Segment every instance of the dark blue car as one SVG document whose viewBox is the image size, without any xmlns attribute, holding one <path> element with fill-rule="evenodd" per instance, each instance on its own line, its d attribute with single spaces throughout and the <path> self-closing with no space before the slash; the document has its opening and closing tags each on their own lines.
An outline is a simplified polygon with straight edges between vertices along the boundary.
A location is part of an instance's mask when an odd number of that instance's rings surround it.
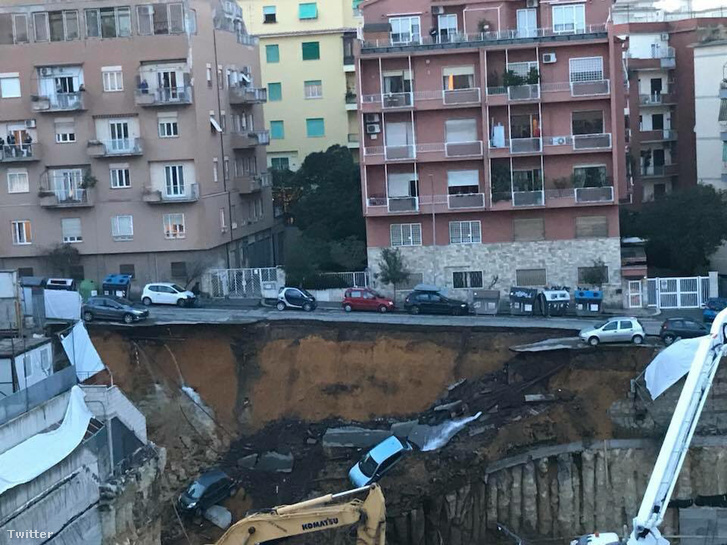
<svg viewBox="0 0 727 545">
<path fill-rule="evenodd" d="M 712 323 L 717 314 L 721 311 L 727 308 L 727 298 L 711 298 L 706 301 L 703 305 L 703 321 L 706 323 Z"/>
</svg>

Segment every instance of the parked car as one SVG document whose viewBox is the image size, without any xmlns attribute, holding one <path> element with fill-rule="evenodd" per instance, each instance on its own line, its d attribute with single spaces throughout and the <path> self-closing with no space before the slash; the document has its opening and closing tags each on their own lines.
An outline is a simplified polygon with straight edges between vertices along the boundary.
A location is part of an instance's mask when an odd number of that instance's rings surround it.
<svg viewBox="0 0 727 545">
<path fill-rule="evenodd" d="M 705 325 L 690 318 L 682 318 L 676 317 L 665 320 L 661 327 L 660 336 L 663 341 L 667 346 L 671 344 L 676 340 L 680 338 L 693 338 L 707 335 L 709 331 Z"/>
<path fill-rule="evenodd" d="M 645 338 L 645 334 L 641 323 L 635 317 L 615 317 L 592 327 L 581 329 L 579 338 L 592 346 L 596 346 L 602 342 L 632 342 L 635 344 L 641 344 Z"/>
<path fill-rule="evenodd" d="M 405 299 L 405 309 L 411 314 L 427 313 L 436 314 L 444 314 L 463 315 L 469 313 L 469 306 L 467 302 L 450 298 L 442 294 L 440 289 L 434 286 L 417 285 L 414 289 Z"/>
<path fill-rule="evenodd" d="M 372 289 L 366 288 L 361 289 L 353 288 L 347 290 L 344 294 L 344 298 L 342 302 L 343 309 L 347 312 L 354 310 L 371 311 L 377 311 L 383 313 L 393 311 L 395 307 L 394 301 L 381 295 Z"/>
<path fill-rule="evenodd" d="M 398 462 L 404 454 L 412 450 L 411 444 L 394 436 L 386 439 L 374 447 L 354 466 L 349 470 L 349 479 L 355 487 L 362 487 L 376 482 Z"/>
<path fill-rule="evenodd" d="M 92 296 L 82 305 L 82 317 L 84 321 L 89 322 L 96 320 L 117 320 L 122 321 L 128 324 L 148 318 L 149 313 L 147 309 L 137 307 L 130 301 L 123 298 L 112 296 Z"/>
<path fill-rule="evenodd" d="M 207 509 L 229 497 L 234 496 L 238 489 L 239 485 L 237 481 L 233 479 L 220 469 L 215 468 L 208 471 L 199 476 L 179 497 L 177 503 L 177 507 L 180 513 L 189 516 L 201 516 Z"/>
<path fill-rule="evenodd" d="M 176 305 L 181 307 L 188 306 L 192 306 L 197 303 L 197 299 L 194 293 L 176 284 L 172 283 L 159 282 L 145 285 L 142 295 L 142 303 L 147 306 L 154 304 L 161 304 Z"/>
<path fill-rule="evenodd" d="M 317 306 L 317 302 L 314 296 L 305 290 L 293 287 L 284 287 L 279 290 L 278 296 L 277 309 L 281 311 L 288 309 L 301 309 L 307 312 L 313 311 Z"/>
<path fill-rule="evenodd" d="M 703 321 L 706 323 L 712 323 L 714 319 L 719 312 L 727 307 L 727 298 L 711 298 L 706 301 L 703 305 Z"/>
</svg>

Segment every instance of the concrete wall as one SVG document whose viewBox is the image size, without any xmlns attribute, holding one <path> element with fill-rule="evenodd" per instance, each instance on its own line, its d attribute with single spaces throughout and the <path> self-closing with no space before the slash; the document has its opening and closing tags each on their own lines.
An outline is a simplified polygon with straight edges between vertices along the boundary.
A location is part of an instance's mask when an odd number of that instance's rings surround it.
<svg viewBox="0 0 727 545">
<path fill-rule="evenodd" d="M 120 389 L 116 386 L 109 388 L 105 386 L 83 386 L 82 388 L 86 396 L 85 400 L 89 408 L 97 418 L 104 420 L 115 417 L 119 419 L 127 428 L 133 432 L 142 443 L 146 443 L 147 439 L 146 419 L 142 413 L 133 405 Z"/>
<path fill-rule="evenodd" d="M 4 452 L 37 434 L 62 421 L 68 406 L 70 390 L 52 398 L 45 403 L 19 416 L 0 427 L 0 453 Z"/>
</svg>

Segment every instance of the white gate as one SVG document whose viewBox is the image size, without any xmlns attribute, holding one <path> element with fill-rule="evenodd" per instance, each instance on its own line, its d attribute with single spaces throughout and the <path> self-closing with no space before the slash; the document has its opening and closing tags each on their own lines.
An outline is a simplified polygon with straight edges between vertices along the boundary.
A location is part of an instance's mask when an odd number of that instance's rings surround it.
<svg viewBox="0 0 727 545">
<path fill-rule="evenodd" d="M 674 277 L 672 278 L 650 278 L 647 285 L 648 297 L 648 306 L 664 309 L 699 308 L 709 297 L 709 277 Z"/>
<path fill-rule="evenodd" d="M 628 300 L 629 308 L 642 308 L 642 286 L 641 281 L 638 280 L 634 281 L 628 281 Z"/>
<path fill-rule="evenodd" d="M 264 283 L 277 283 L 278 268 L 242 268 L 240 269 L 217 269 L 208 271 L 209 279 L 209 284 L 212 298 L 259 298 L 263 295 Z"/>
</svg>

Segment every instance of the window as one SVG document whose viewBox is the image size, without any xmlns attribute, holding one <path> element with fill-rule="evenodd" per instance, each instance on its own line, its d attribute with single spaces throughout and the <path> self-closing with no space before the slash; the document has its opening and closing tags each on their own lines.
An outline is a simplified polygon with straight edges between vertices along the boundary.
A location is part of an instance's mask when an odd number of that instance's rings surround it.
<svg viewBox="0 0 727 545">
<path fill-rule="evenodd" d="M 120 264 L 119 267 L 119 273 L 124 275 L 128 275 L 132 277 L 132 278 L 135 277 L 135 265 L 133 264 Z"/>
<path fill-rule="evenodd" d="M 268 101 L 282 101 L 282 87 L 281 83 L 268 83 Z"/>
<path fill-rule="evenodd" d="M 572 4 L 570 5 L 560 5 L 552 7 L 553 30 L 557 33 L 582 32 L 585 28 L 585 6 L 582 4 Z"/>
<path fill-rule="evenodd" d="M 420 18 L 416 16 L 414 17 L 398 17 L 390 18 L 389 22 L 391 26 L 391 42 L 395 44 L 398 43 L 420 42 Z"/>
<path fill-rule="evenodd" d="M 322 80 L 310 80 L 304 82 L 304 95 L 306 99 L 313 99 L 322 98 L 323 94 L 322 87 Z"/>
<path fill-rule="evenodd" d="M 57 118 L 54 125 L 55 131 L 55 137 L 56 143 L 72 143 L 76 141 L 75 128 L 75 123 L 73 118 Z"/>
<path fill-rule="evenodd" d="M 13 29 L 13 40 L 15 44 L 22 43 L 29 43 L 28 19 L 27 15 L 23 14 L 14 14 L 12 19 Z"/>
<path fill-rule="evenodd" d="M 101 35 L 99 9 L 87 9 L 84 11 L 86 26 L 86 37 L 100 37 Z"/>
<path fill-rule="evenodd" d="M 595 81 L 603 80 L 603 57 L 586 57 L 584 58 L 571 58 L 569 61 L 570 82 Z"/>
<path fill-rule="evenodd" d="M 33 24 L 35 31 L 35 42 L 45 42 L 49 41 L 48 14 L 44 12 L 33 13 Z"/>
<path fill-rule="evenodd" d="M 387 70 L 382 73 L 385 94 L 391 94 L 410 93 L 412 90 L 412 73 L 408 70 Z M 411 105 L 410 101 L 409 103 L 403 105 Z"/>
<path fill-rule="evenodd" d="M 78 243 L 82 242 L 81 219 L 79 218 L 63 218 L 61 221 L 63 243 Z"/>
<path fill-rule="evenodd" d="M 603 133 L 604 129 L 603 111 L 599 110 L 594 111 L 576 111 L 572 112 L 572 135 L 579 135 L 598 134 Z"/>
<path fill-rule="evenodd" d="M 13 241 L 13 245 L 28 245 L 32 243 L 32 239 L 31 222 L 28 220 L 11 221 Z"/>
<path fill-rule="evenodd" d="M 452 274 L 454 288 L 483 288 L 483 275 L 482 271 L 454 271 Z"/>
<path fill-rule="evenodd" d="M 139 35 L 153 35 L 179 34 L 185 32 L 184 17 L 184 11 L 182 3 L 171 3 L 167 4 L 160 3 L 152 5 L 145 5 L 137 6 L 137 24 Z"/>
<path fill-rule="evenodd" d="M 279 47 L 276 43 L 271 45 L 265 45 L 266 61 L 268 63 L 280 63 Z"/>
<path fill-rule="evenodd" d="M 276 23 L 276 6 L 263 6 L 263 23 Z"/>
<path fill-rule="evenodd" d="M 0 74 L 0 98 L 21 98 L 21 93 L 20 79 L 18 73 L 7 73 L 5 74 Z"/>
<path fill-rule="evenodd" d="M 573 172 L 573 183 L 576 188 L 601 187 L 608 186 L 609 182 L 607 174 L 607 170 L 605 165 L 598 165 L 594 166 L 586 166 L 574 167 Z"/>
<path fill-rule="evenodd" d="M 270 135 L 271 139 L 284 139 L 284 121 L 270 121 Z"/>
<path fill-rule="evenodd" d="M 316 60 L 320 59 L 320 47 L 319 42 L 304 42 L 301 44 L 302 50 L 302 60 Z"/>
<path fill-rule="evenodd" d="M 271 160 L 271 169 L 276 170 L 287 170 L 290 168 L 289 159 L 288 157 L 272 157 Z"/>
<path fill-rule="evenodd" d="M 171 262 L 171 277 L 174 278 L 186 279 L 187 275 L 187 269 L 186 262 Z"/>
<path fill-rule="evenodd" d="M 226 220 L 225 209 L 220 207 L 219 211 L 219 215 L 220 225 L 221 232 L 226 232 L 227 230 L 227 225 Z"/>
<path fill-rule="evenodd" d="M 481 243 L 481 221 L 453 221 L 449 223 L 450 244 L 464 244 Z"/>
<path fill-rule="evenodd" d="M 318 15 L 317 10 L 317 6 L 316 2 L 312 2 L 308 3 L 299 3 L 299 19 L 302 20 L 316 19 Z"/>
<path fill-rule="evenodd" d="M 29 180 L 27 170 L 8 170 L 7 175 L 8 193 L 29 193 Z"/>
<path fill-rule="evenodd" d="M 539 241 L 545 239 L 545 235 L 544 218 L 525 218 L 521 219 L 513 219 L 513 241 Z"/>
<path fill-rule="evenodd" d="M 517 286 L 546 286 L 546 269 L 518 269 L 516 272 L 516 282 Z"/>
<path fill-rule="evenodd" d="M 419 246 L 422 244 L 421 235 L 421 224 L 416 223 L 414 224 L 392 224 L 390 227 L 390 236 L 391 246 Z"/>
<path fill-rule="evenodd" d="M 588 267 L 578 267 L 578 285 L 587 285 L 591 284 L 594 278 L 608 279 L 608 266 L 592 266 Z"/>
<path fill-rule="evenodd" d="M 585 238 L 608 237 L 608 218 L 605 216 L 582 216 L 576 218 L 576 238 Z"/>
<path fill-rule="evenodd" d="M 186 237 L 184 213 L 174 213 L 172 214 L 164 214 L 163 219 L 165 239 L 182 239 Z"/>
<path fill-rule="evenodd" d="M 167 165 L 164 167 L 165 171 L 165 190 L 167 196 L 185 196 L 184 173 L 184 169 L 183 165 Z"/>
<path fill-rule="evenodd" d="M 75 10 L 67 10 L 65 11 L 53 11 L 48 13 L 49 31 L 50 41 L 54 42 L 74 40 L 79 38 L 79 27 L 78 12 Z"/>
<path fill-rule="evenodd" d="M 219 167 L 219 161 L 217 157 L 213 158 L 213 181 L 218 183 L 219 179 L 218 173 Z"/>
<path fill-rule="evenodd" d="M 119 215 L 111 217 L 112 227 L 112 238 L 117 241 L 129 240 L 133 240 L 133 216 L 129 215 Z"/>
<path fill-rule="evenodd" d="M 465 194 L 475 194 L 479 192 L 479 170 L 459 170 L 455 171 L 447 171 L 448 194 L 452 195 Z"/>
<path fill-rule="evenodd" d="M 223 157 L 223 170 L 224 180 L 228 180 L 230 176 L 230 161 L 228 156 Z"/>
<path fill-rule="evenodd" d="M 100 37 L 104 38 L 127 37 L 131 35 L 131 11 L 129 7 L 90 9 L 86 9 L 85 13 L 87 37 Z"/>
<path fill-rule="evenodd" d="M 451 143 L 472 142 L 478 140 L 477 133 L 477 123 L 476 119 L 451 119 L 445 121 L 446 142 Z"/>
<path fill-rule="evenodd" d="M 443 90 L 447 90 L 470 89 L 475 87 L 475 77 L 474 66 L 464 66 L 462 67 L 448 67 L 443 69 Z"/>
<path fill-rule="evenodd" d="M 128 165 L 110 165 L 110 172 L 111 188 L 117 189 L 120 188 L 127 188 L 131 187 L 130 180 L 130 173 Z"/>
<path fill-rule="evenodd" d="M 149 35 L 153 34 L 153 17 L 154 7 L 150 5 L 141 5 L 136 7 L 137 13 L 137 27 L 139 35 Z"/>
<path fill-rule="evenodd" d="M 177 114 L 170 114 L 160 115 L 158 118 L 158 133 L 160 138 L 174 138 L 179 136 Z"/>
<path fill-rule="evenodd" d="M 104 92 L 118 92 L 123 91 L 123 75 L 121 66 L 117 66 L 113 67 L 102 67 L 103 88 Z"/>
<path fill-rule="evenodd" d="M 306 120 L 306 129 L 307 137 L 321 137 L 325 136 L 325 127 L 323 118 L 310 118 Z"/>
</svg>

